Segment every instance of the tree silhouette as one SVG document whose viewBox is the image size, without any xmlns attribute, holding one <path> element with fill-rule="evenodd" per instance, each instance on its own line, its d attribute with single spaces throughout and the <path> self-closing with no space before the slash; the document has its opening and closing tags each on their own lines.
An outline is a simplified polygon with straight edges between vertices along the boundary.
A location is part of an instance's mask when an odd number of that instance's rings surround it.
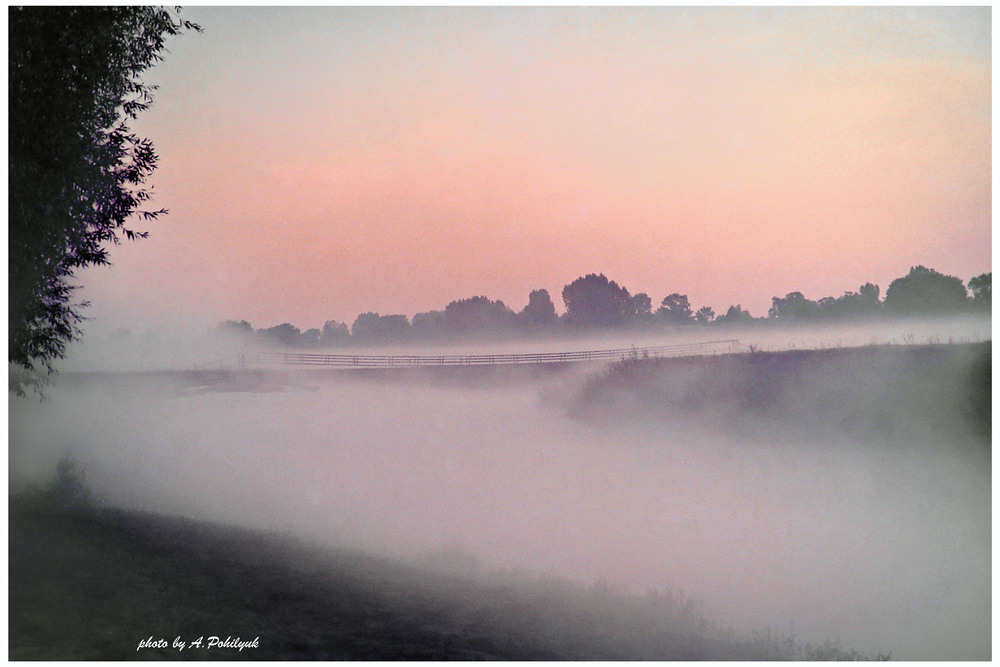
<svg viewBox="0 0 1000 667">
<path fill-rule="evenodd" d="M 231 320 L 227 320 L 218 325 L 218 330 L 224 334 L 242 336 L 251 336 L 254 332 L 252 325 L 246 320 L 235 321 Z"/>
<path fill-rule="evenodd" d="M 714 311 L 711 307 L 706 306 L 701 308 L 696 312 L 695 317 L 696 321 L 700 324 L 708 324 L 714 319 L 716 315 Z"/>
<path fill-rule="evenodd" d="M 959 278 L 945 275 L 922 266 L 914 266 L 907 276 L 892 281 L 887 289 L 884 304 L 885 311 L 894 314 L 934 314 L 960 311 L 966 306 L 968 298 L 965 286 Z"/>
<path fill-rule="evenodd" d="M 725 315 L 719 317 L 715 320 L 717 323 L 734 324 L 739 324 L 752 322 L 754 319 L 750 313 L 738 304 L 729 308 Z"/>
<path fill-rule="evenodd" d="M 286 346 L 298 346 L 301 342 L 302 331 L 289 323 L 284 323 L 279 325 L 265 329 L 258 330 L 258 335 L 266 341 Z"/>
<path fill-rule="evenodd" d="M 991 310 L 991 280 L 992 272 L 976 276 L 970 279 L 968 283 L 969 290 L 972 292 L 973 303 L 973 307 L 984 310 Z"/>
<path fill-rule="evenodd" d="M 636 323 L 641 324 L 648 324 L 653 321 L 652 304 L 651 298 L 645 293 L 640 292 L 632 296 L 632 312 L 631 316 Z"/>
<path fill-rule="evenodd" d="M 413 316 L 411 323 L 411 331 L 414 336 L 421 339 L 432 339 L 439 338 L 444 335 L 445 331 L 444 322 L 444 312 L 437 310 L 422 313 L 418 313 Z"/>
<path fill-rule="evenodd" d="M 694 318 L 687 295 L 674 293 L 667 296 L 662 300 L 661 305 L 657 312 L 657 316 L 666 323 L 676 325 L 694 323 Z"/>
<path fill-rule="evenodd" d="M 558 320 L 551 297 L 546 289 L 537 289 L 530 292 L 529 301 L 523 310 L 518 313 L 518 321 L 522 328 L 531 331 L 538 331 L 553 326 Z"/>
<path fill-rule="evenodd" d="M 602 274 L 588 274 L 565 286 L 562 292 L 563 301 L 566 307 L 566 319 L 572 325 L 582 327 L 604 327 L 621 325 L 628 321 L 633 310 L 632 301 L 627 289 L 610 280 Z"/>
<path fill-rule="evenodd" d="M 143 83 L 139 75 L 160 59 L 166 37 L 200 27 L 165 9 L 141 6 L 103 7 L 12 7 L 8 9 L 9 209 L 9 361 L 31 372 L 41 366 L 51 373 L 53 360 L 63 356 L 66 344 L 78 336 L 83 303 L 72 304 L 70 280 L 79 267 L 108 264 L 108 245 L 147 235 L 124 226 L 132 216 L 151 221 L 167 211 L 145 209 L 152 193 L 144 187 L 158 160 L 152 142 L 133 133 L 128 124 L 152 103 L 153 86 Z M 24 386 L 15 384 L 10 389 L 22 394 Z"/>
<path fill-rule="evenodd" d="M 352 326 L 352 339 L 358 342 L 380 344 L 390 342 L 398 342 L 405 339 L 409 331 L 409 324 L 405 315 L 390 315 L 382 316 L 374 312 L 359 314 Z"/>
<path fill-rule="evenodd" d="M 804 297 L 800 291 L 786 294 L 785 298 L 772 297 L 772 306 L 767 313 L 770 319 L 789 320 L 803 320 L 815 318 L 820 314 L 819 304 Z"/>
<path fill-rule="evenodd" d="M 321 346 L 328 347 L 339 346 L 348 342 L 350 338 L 350 333 L 346 324 L 335 320 L 331 320 L 324 323 L 319 343 Z"/>
<path fill-rule="evenodd" d="M 444 326 L 449 333 L 454 335 L 479 334 L 489 332 L 496 333 L 508 330 L 514 322 L 515 314 L 500 300 L 492 301 L 483 295 L 469 298 L 453 301 L 446 306 L 444 313 Z"/>
</svg>

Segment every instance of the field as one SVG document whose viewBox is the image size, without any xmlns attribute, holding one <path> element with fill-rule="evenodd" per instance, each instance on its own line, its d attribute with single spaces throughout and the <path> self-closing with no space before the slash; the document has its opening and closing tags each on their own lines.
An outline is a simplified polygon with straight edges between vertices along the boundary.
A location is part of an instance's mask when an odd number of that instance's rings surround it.
<svg viewBox="0 0 1000 667">
<path fill-rule="evenodd" d="M 642 659 L 753 659 L 875 657 L 987 660 L 990 656 L 990 344 L 885 346 L 660 360 L 635 358 L 596 368 L 500 369 L 231 377 L 206 385 L 203 378 L 69 377 L 44 404 L 12 404 L 11 410 L 10 657 L 14 659 Z M 192 642 L 200 636 L 260 641 L 256 649 L 137 648 L 142 639 Z M 52 469 L 68 451 L 79 464 L 94 504 L 70 502 L 74 469 L 52 486 Z"/>
<path fill-rule="evenodd" d="M 584 587 L 564 580 L 511 576 L 503 583 L 488 583 L 428 565 L 421 568 L 348 550 L 321 549 L 284 536 L 118 510 L 72 515 L 22 505 L 12 509 L 10 555 L 10 660 L 252 659 L 257 660 L 599 660 L 853 659 L 868 658 L 834 644 L 814 645 L 766 632 L 743 638 L 712 623 L 691 600 L 667 595 L 629 596 L 606 587 Z M 211 636 L 257 643 L 244 649 L 207 646 Z M 138 648 L 143 639 L 166 640 L 167 647 Z M 201 636 L 202 647 L 189 646 Z"/>
</svg>

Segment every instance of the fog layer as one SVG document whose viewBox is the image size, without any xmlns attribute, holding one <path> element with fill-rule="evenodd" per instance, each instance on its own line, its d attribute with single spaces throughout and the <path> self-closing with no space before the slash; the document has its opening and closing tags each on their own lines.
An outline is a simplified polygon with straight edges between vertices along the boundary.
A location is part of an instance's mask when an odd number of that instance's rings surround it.
<svg viewBox="0 0 1000 667">
<path fill-rule="evenodd" d="M 10 399 L 11 484 L 50 477 L 59 456 L 71 451 L 85 468 L 91 488 L 108 504 L 258 526 L 412 558 L 458 548 L 474 556 L 484 569 L 511 568 L 620 585 L 641 592 L 651 588 L 681 590 L 704 603 L 718 619 L 749 630 L 770 627 L 809 640 L 836 638 L 863 651 L 885 651 L 900 659 L 990 659 L 990 455 L 988 446 L 935 440 L 886 446 L 871 442 L 823 437 L 743 435 L 733 430 L 673 428 L 668 420 L 636 419 L 610 425 L 572 418 L 569 408 L 592 368 L 498 376 L 485 373 L 455 383 L 417 373 L 404 382 L 340 375 L 303 376 L 280 391 L 183 393 L 148 383 L 109 384 L 106 380 L 62 381 L 48 390 L 47 402 Z"/>
</svg>

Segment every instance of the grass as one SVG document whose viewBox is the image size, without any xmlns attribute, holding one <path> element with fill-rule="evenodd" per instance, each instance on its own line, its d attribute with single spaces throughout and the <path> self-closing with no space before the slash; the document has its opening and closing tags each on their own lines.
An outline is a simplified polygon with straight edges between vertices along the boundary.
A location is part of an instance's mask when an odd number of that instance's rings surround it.
<svg viewBox="0 0 1000 667">
<path fill-rule="evenodd" d="M 849 438 L 857 441 L 894 442 L 961 439 L 988 444 L 991 432 L 991 342 L 971 344 L 911 346 L 874 346 L 818 350 L 802 350 L 685 358 L 630 358 L 614 364 L 588 380 L 571 405 L 571 412 L 579 419 L 614 424 L 647 419 L 700 429 L 708 427 L 739 432 L 806 436 L 811 441 Z"/>
<path fill-rule="evenodd" d="M 498 575 L 490 579 L 465 577 L 342 549 L 323 549 L 280 535 L 156 515 L 109 509 L 60 509 L 29 495 L 11 498 L 9 534 L 9 660 L 249 659 L 254 660 L 528 660 L 865 659 L 831 644 L 816 646 L 768 632 L 742 637 L 711 622 L 692 601 L 663 592 L 636 597 L 608 588 L 522 575 Z M 174 648 L 175 637 L 187 643 L 214 636 L 258 642 L 258 649 Z M 141 640 L 166 640 L 168 647 L 137 650 Z"/>
</svg>

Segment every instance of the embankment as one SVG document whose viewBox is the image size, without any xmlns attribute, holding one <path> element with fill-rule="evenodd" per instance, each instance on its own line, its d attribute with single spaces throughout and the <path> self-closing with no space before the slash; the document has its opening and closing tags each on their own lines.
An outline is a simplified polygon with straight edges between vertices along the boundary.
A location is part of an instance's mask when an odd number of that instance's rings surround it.
<svg viewBox="0 0 1000 667">
<path fill-rule="evenodd" d="M 884 443 L 937 440 L 989 442 L 991 427 L 991 342 L 984 343 L 915 346 L 874 346 L 820 350 L 798 350 L 684 358 L 631 358 L 613 364 L 588 380 L 569 406 L 572 414 L 581 420 L 612 424 L 648 420 L 690 429 L 715 429 L 749 435 L 807 438 L 811 440 L 868 440 Z"/>
</svg>

